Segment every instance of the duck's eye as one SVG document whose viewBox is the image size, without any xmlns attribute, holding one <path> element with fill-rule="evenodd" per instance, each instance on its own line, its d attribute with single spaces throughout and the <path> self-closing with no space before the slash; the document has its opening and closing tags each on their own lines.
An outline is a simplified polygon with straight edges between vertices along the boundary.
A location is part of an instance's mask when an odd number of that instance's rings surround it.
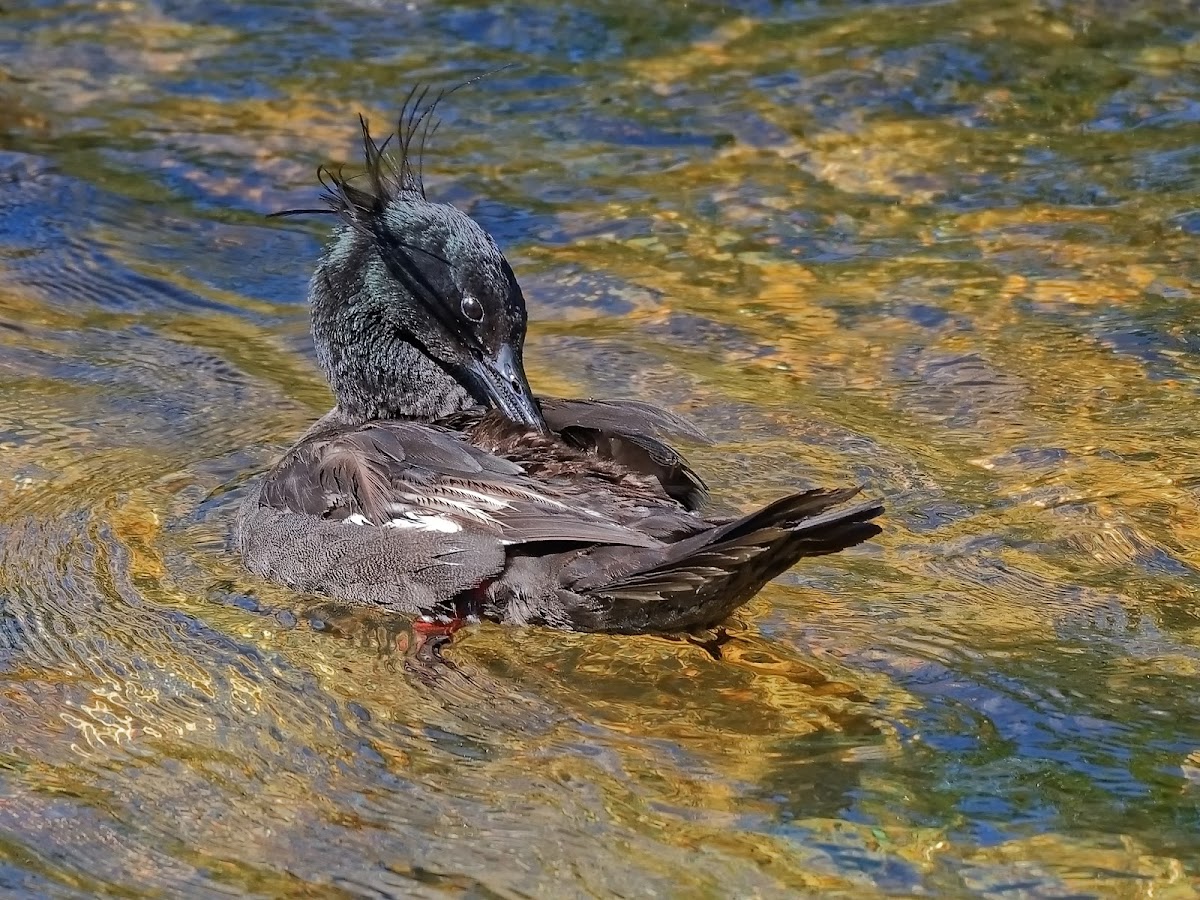
<svg viewBox="0 0 1200 900">
<path fill-rule="evenodd" d="M 482 306 L 476 298 L 468 294 L 463 296 L 461 303 L 461 311 L 466 318 L 477 323 L 482 321 L 484 316 L 484 311 Z"/>
</svg>

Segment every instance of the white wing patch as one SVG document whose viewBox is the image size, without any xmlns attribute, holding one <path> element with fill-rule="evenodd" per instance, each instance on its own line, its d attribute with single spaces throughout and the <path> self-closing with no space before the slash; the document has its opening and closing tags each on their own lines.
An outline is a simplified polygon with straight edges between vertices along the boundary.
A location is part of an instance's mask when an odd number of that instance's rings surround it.
<svg viewBox="0 0 1200 900">
<path fill-rule="evenodd" d="M 495 515 L 513 507 L 514 500 L 525 500 L 553 510 L 566 510 L 569 506 L 557 500 L 516 485 L 504 485 L 498 493 L 491 493 L 457 484 L 442 483 L 425 493 L 411 492 L 398 492 L 392 495 L 396 501 L 387 505 L 387 512 L 391 517 L 379 527 L 414 529 L 451 534 L 461 532 L 464 524 L 456 519 L 473 521 L 498 530 L 503 529 L 504 523 Z M 353 513 L 344 520 L 348 524 L 374 526 L 373 522 L 360 513 Z M 576 509 L 597 519 L 604 516 L 584 507 Z"/>
<path fill-rule="evenodd" d="M 498 522 L 490 513 L 504 507 L 490 505 L 482 510 L 478 505 L 453 497 L 440 494 L 435 496 L 425 496 L 413 494 L 402 494 L 398 496 L 412 504 L 390 504 L 388 508 L 393 515 L 411 516 L 416 515 L 437 516 L 436 509 L 448 514 L 472 519 L 489 526 L 499 526 Z"/>
<path fill-rule="evenodd" d="M 433 514 L 410 513 L 402 517 L 390 519 L 382 524 L 383 528 L 402 528 L 451 534 L 460 532 L 463 528 L 460 524 L 447 517 Z"/>
<path fill-rule="evenodd" d="M 382 523 L 380 527 L 410 529 L 451 534 L 460 532 L 462 528 L 460 524 L 445 516 L 434 514 L 425 514 L 413 511 L 407 511 L 394 518 L 390 519 Z M 363 526 L 373 526 L 373 523 L 360 513 L 355 513 L 346 517 L 344 521 L 348 524 Z"/>
</svg>

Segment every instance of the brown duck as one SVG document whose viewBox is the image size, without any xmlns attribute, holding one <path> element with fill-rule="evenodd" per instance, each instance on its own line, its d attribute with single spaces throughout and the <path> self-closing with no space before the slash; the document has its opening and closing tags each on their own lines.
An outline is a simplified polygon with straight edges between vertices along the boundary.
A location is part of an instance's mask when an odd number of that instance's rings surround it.
<svg viewBox="0 0 1200 900">
<path fill-rule="evenodd" d="M 322 168 L 325 209 L 288 211 L 333 213 L 339 221 L 310 283 L 309 297 L 316 354 L 337 402 L 255 485 L 240 508 L 235 539 L 249 570 L 293 588 L 438 620 L 483 617 L 503 623 L 617 633 L 685 631 L 716 626 L 798 559 L 841 551 L 878 534 L 879 501 L 848 503 L 860 489 L 802 490 L 739 518 L 704 517 L 705 485 L 666 438 L 705 439 L 695 426 L 671 412 L 634 400 L 564 400 L 533 396 L 521 359 L 527 320 L 524 297 L 511 268 L 491 237 L 464 212 L 427 200 L 416 160 L 435 105 L 409 95 L 394 156 L 374 140 L 362 120 L 365 173 L 361 182 Z"/>
</svg>

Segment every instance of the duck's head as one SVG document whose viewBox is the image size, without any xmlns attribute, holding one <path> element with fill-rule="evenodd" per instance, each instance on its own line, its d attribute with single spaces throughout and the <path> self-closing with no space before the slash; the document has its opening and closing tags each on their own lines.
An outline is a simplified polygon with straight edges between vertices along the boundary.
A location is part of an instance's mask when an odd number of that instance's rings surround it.
<svg viewBox="0 0 1200 900">
<path fill-rule="evenodd" d="M 523 370 L 522 351 L 527 319 L 523 294 L 509 265 L 493 239 L 476 222 L 452 206 L 427 201 L 413 152 L 414 137 L 426 130 L 433 104 L 422 109 L 418 104 L 402 118 L 394 157 L 371 137 L 365 119 L 361 121 L 366 170 L 358 179 L 347 178 L 339 171 L 321 169 L 325 203 L 340 221 L 310 283 L 309 295 L 316 352 L 345 419 L 402 418 L 432 420 L 478 405 L 496 408 L 513 421 L 543 430 L 547 429 Z"/>
</svg>

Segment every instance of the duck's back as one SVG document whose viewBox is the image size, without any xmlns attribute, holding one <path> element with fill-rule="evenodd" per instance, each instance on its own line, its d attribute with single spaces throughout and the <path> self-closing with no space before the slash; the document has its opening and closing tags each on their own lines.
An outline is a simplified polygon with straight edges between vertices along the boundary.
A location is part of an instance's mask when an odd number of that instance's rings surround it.
<svg viewBox="0 0 1200 900">
<path fill-rule="evenodd" d="M 662 438 L 668 430 L 703 437 L 676 416 L 641 403 L 542 400 L 550 435 L 517 426 L 497 414 L 464 413 L 437 425 L 394 420 L 330 425 L 312 430 L 267 474 L 241 507 L 237 539 L 249 569 L 295 588 L 406 613 L 455 616 L 477 614 L 501 621 L 600 631 L 664 631 L 714 625 L 800 556 L 836 551 L 873 535 L 878 529 L 865 522 L 881 510 L 873 503 L 829 511 L 854 493 L 815 491 L 794 495 L 738 520 L 705 520 L 697 511 L 705 496 L 703 482 Z"/>
<path fill-rule="evenodd" d="M 295 588 L 408 613 L 438 612 L 502 573 L 510 555 L 549 557 L 600 545 L 647 549 L 703 530 L 708 524 L 692 512 L 704 498 L 704 485 L 682 458 L 652 432 L 687 428 L 685 422 L 653 407 L 584 401 L 545 401 L 545 407 L 560 433 L 548 436 L 511 423 L 499 415 L 465 413 L 439 425 L 394 421 L 325 425 L 306 434 L 260 481 L 240 507 L 237 540 L 249 569 Z"/>
</svg>

